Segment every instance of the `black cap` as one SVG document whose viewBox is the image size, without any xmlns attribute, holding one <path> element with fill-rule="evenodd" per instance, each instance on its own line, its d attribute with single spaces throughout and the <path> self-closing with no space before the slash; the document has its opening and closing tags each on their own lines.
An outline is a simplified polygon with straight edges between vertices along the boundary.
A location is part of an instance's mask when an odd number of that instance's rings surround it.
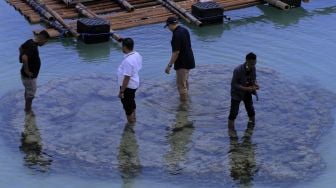
<svg viewBox="0 0 336 188">
<path fill-rule="evenodd" d="M 167 17 L 166 23 L 164 27 L 165 29 L 168 25 L 173 24 L 177 24 L 178 23 L 178 19 L 175 17 L 169 17 L 168 19 Z"/>
</svg>

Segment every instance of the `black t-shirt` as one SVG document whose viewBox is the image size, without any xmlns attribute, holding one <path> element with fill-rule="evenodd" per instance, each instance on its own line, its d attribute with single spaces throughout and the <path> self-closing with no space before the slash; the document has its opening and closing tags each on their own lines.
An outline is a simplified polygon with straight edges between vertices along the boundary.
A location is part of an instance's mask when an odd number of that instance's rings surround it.
<svg viewBox="0 0 336 188">
<path fill-rule="evenodd" d="M 180 51 L 177 59 L 174 64 L 174 69 L 176 70 L 182 68 L 187 69 L 191 69 L 195 68 L 195 62 L 193 52 L 192 50 L 190 36 L 188 30 L 180 26 L 178 26 L 173 32 L 172 40 L 171 41 L 172 51 Z"/>
<path fill-rule="evenodd" d="M 28 57 L 28 65 L 30 72 L 34 73 L 33 74 L 32 78 L 37 78 L 38 76 L 41 64 L 39 55 L 38 46 L 31 38 L 30 40 L 28 40 L 20 46 L 20 55 L 19 59 L 22 64 L 22 56 L 25 55 Z M 28 75 L 24 72 L 24 68 L 22 65 L 21 71 L 21 75 L 24 77 L 28 78 Z"/>
</svg>

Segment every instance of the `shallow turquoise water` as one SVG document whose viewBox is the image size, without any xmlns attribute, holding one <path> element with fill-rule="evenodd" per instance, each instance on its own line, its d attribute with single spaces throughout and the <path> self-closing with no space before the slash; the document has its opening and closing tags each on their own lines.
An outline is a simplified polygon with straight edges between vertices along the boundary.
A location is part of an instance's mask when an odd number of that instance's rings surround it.
<svg viewBox="0 0 336 188">
<path fill-rule="evenodd" d="M 195 56 L 198 65 L 219 65 L 224 64 L 230 66 L 236 65 L 243 61 L 243 55 L 250 51 L 254 51 L 258 56 L 258 66 L 275 70 L 283 77 L 294 82 L 309 83 L 314 83 L 335 94 L 336 87 L 334 70 L 336 57 L 334 50 L 336 46 L 334 37 L 336 33 L 335 23 L 336 13 L 336 3 L 331 1 L 315 1 L 308 4 L 303 4 L 304 9 L 298 9 L 287 12 L 283 12 L 264 6 L 226 13 L 231 17 L 232 21 L 224 25 L 199 28 L 190 27 Z M 38 85 L 47 85 L 52 81 L 73 76 L 98 74 L 114 76 L 118 65 L 122 58 L 119 46 L 113 42 L 88 46 L 69 39 L 58 39 L 49 43 L 40 50 L 43 65 Z M 143 175 L 135 179 L 132 185 L 124 184 L 121 178 L 116 178 L 109 180 L 94 177 L 89 178 L 55 172 L 41 173 L 31 169 L 23 165 L 23 155 L 14 144 L 10 144 L 0 137 L 0 163 L 2 170 L 0 174 L 0 187 L 121 187 L 173 187 L 166 180 L 159 180 Z M 30 26 L 23 17 L 5 2 L 0 2 L 1 26 L 0 30 L 1 36 L 0 48 L 2 57 L 0 70 L 1 96 L 12 91 L 23 90 L 18 75 L 20 66 L 17 61 L 17 47 L 25 40 L 31 37 L 31 30 L 40 26 Z M 168 82 L 173 80 L 173 76 L 166 77 L 163 72 L 164 67 L 169 58 L 170 52 L 169 42 L 170 33 L 162 28 L 162 24 L 158 24 L 120 31 L 120 35 L 133 37 L 136 42 L 136 49 L 144 56 L 144 67 L 141 73 L 142 78 L 149 84 L 153 84 L 157 81 Z M 313 179 L 296 182 L 290 185 L 298 187 L 332 187 L 335 183 L 336 167 L 333 160 L 336 156 L 333 147 L 335 143 L 336 130 L 333 126 L 328 129 L 321 140 L 316 140 L 318 149 L 327 167 Z M 253 187 L 270 187 L 270 185 L 256 182 Z"/>
</svg>

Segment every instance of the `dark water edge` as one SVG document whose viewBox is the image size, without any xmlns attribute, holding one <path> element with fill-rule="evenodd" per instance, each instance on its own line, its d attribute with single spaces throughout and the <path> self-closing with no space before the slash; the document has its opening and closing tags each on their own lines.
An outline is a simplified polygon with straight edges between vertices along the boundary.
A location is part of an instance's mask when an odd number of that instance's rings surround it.
<svg viewBox="0 0 336 188">
<path fill-rule="evenodd" d="M 37 139 L 42 148 L 40 155 L 42 159 L 29 167 L 43 173 L 58 173 L 98 179 L 116 179 L 122 176 L 125 181 L 132 181 L 137 178 L 148 179 L 176 184 L 195 185 L 210 187 L 226 186 L 237 187 L 244 185 L 249 186 L 255 183 L 282 187 L 307 181 L 321 174 L 326 168 L 324 161 L 315 150 L 321 139 L 328 131 L 334 123 L 332 111 L 336 100 L 336 95 L 322 88 L 312 79 L 303 84 L 294 83 L 285 79 L 275 71 L 268 68 L 260 68 L 258 74 L 259 81 L 262 89 L 259 93 L 260 101 L 256 102 L 257 122 L 254 128 L 246 131 L 246 116 L 243 109 L 240 113 L 236 127 L 239 140 L 230 139 L 226 125 L 229 106 L 229 84 L 233 67 L 224 65 L 201 65 L 191 74 L 191 100 L 188 107 L 180 107 L 173 81 L 157 81 L 143 80 L 142 85 L 137 93 L 138 109 L 138 123 L 134 129 L 124 128 L 124 117 L 119 100 L 116 96 L 116 81 L 108 75 L 91 75 L 67 77 L 41 85 L 34 105 L 35 117 L 26 117 L 26 126 L 23 111 L 22 91 L 13 91 L 6 94 L 1 98 L 0 110 L 4 123 L 4 130 L 1 134 L 13 149 L 23 145 L 20 141 L 23 128 L 30 130 Z M 178 132 L 172 132 L 171 127 L 193 121 L 194 128 L 185 128 Z M 25 157 L 30 156 L 29 152 L 22 151 Z M 245 137 L 248 132 L 250 138 Z"/>
</svg>

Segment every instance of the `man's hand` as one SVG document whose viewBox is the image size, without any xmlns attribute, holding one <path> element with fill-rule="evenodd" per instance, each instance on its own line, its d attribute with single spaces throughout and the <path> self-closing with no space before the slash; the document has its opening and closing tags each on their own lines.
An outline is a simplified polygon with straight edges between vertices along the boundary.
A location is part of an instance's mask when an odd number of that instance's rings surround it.
<svg viewBox="0 0 336 188">
<path fill-rule="evenodd" d="M 33 77 L 33 73 L 28 71 L 27 73 L 27 71 L 25 72 L 29 78 L 32 78 Z"/>
<path fill-rule="evenodd" d="M 259 90 L 260 88 L 258 84 L 256 84 L 254 85 L 255 89 L 255 90 Z"/>
<path fill-rule="evenodd" d="M 247 91 L 251 93 L 255 91 L 255 87 L 253 86 L 249 86 L 248 88 L 247 86 Z"/>
<path fill-rule="evenodd" d="M 166 70 L 165 68 L 165 73 L 168 74 L 170 74 L 171 66 L 167 65 Z"/>
</svg>

